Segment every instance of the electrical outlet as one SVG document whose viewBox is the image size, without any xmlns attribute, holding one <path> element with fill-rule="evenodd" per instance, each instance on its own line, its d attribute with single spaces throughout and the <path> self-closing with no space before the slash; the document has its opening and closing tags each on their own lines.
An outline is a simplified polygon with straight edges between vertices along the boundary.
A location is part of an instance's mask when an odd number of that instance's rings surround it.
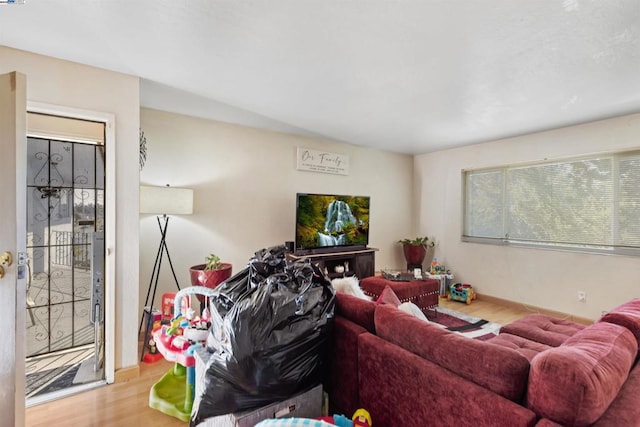
<svg viewBox="0 0 640 427">
<path fill-rule="evenodd" d="M 578 301 L 582 302 L 586 302 L 586 292 L 582 291 L 578 291 Z"/>
</svg>

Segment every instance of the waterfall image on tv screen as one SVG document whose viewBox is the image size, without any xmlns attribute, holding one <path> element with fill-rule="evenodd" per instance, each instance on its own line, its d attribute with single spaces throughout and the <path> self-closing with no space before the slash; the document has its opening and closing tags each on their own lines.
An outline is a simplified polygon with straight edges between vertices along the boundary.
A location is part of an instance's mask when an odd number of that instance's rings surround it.
<svg viewBox="0 0 640 427">
<path fill-rule="evenodd" d="M 370 198 L 366 196 L 350 196 L 307 194 L 297 194 L 296 224 L 296 249 L 311 249 L 325 247 L 348 246 L 366 246 L 368 242 L 369 218 L 369 208 Z"/>
</svg>

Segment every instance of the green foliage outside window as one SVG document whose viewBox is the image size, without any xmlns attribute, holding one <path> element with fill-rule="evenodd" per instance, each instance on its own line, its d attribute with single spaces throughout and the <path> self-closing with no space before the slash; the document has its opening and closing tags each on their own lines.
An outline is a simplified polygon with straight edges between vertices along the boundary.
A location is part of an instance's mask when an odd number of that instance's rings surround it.
<svg viewBox="0 0 640 427">
<path fill-rule="evenodd" d="M 601 251 L 632 251 L 640 249 L 640 184 L 640 153 L 625 153 L 532 165 L 465 172 L 464 238 L 469 239 L 527 244 L 540 246 L 574 248 Z"/>
</svg>

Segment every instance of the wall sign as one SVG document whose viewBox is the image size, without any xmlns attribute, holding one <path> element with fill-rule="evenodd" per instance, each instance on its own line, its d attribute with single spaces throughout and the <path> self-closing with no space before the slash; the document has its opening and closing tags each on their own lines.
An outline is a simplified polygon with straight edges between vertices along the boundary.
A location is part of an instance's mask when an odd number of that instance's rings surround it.
<svg viewBox="0 0 640 427">
<path fill-rule="evenodd" d="M 335 174 L 348 175 L 349 171 L 349 158 L 347 155 L 322 151 L 300 147 L 297 147 L 297 169 L 299 170 Z"/>
</svg>

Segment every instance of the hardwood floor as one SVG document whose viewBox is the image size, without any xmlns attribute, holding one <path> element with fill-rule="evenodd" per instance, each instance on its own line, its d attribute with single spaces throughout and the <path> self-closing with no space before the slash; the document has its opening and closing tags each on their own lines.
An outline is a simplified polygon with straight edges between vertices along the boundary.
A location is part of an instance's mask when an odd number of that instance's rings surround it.
<svg viewBox="0 0 640 427">
<path fill-rule="evenodd" d="M 26 410 L 26 426 L 35 427 L 68 426 L 139 426 L 167 427 L 178 426 L 184 427 L 186 424 L 175 418 L 148 407 L 149 390 L 157 380 L 173 366 L 165 360 L 150 364 L 140 363 L 140 376 L 129 380 L 87 391 L 55 401 L 31 407 Z M 484 300 L 480 297 L 469 305 L 459 302 L 441 299 L 440 304 L 445 307 L 502 324 L 508 323 L 531 313 L 526 307 L 513 304 L 505 305 L 489 300 Z"/>
<path fill-rule="evenodd" d="M 503 325 L 512 322 L 532 313 L 533 312 L 524 306 L 512 305 L 503 305 L 489 300 L 483 299 L 481 295 L 478 299 L 472 301 L 470 305 L 457 301 L 448 301 L 447 299 L 441 298 L 439 302 L 440 306 L 453 310 L 465 313 L 473 316 L 478 317 Z"/>
<path fill-rule="evenodd" d="M 569 320 L 578 323 L 588 325 L 593 323 L 593 319 L 584 318 L 546 309 L 513 302 L 489 296 L 479 295 L 477 299 L 472 301 L 470 305 L 457 301 L 451 301 L 441 298 L 439 304 L 444 307 L 488 320 L 503 325 L 507 324 L 530 314 L 538 313 Z"/>
<path fill-rule="evenodd" d="M 101 387 L 80 393 L 55 401 L 41 404 L 26 409 L 25 423 L 26 427 L 81 426 L 85 427 L 122 426 L 185 427 L 187 424 L 174 417 L 165 414 L 148 406 L 150 388 L 156 382 L 168 371 L 172 368 L 173 364 L 162 360 L 151 364 L 140 363 L 140 376 L 130 380 Z"/>
</svg>

